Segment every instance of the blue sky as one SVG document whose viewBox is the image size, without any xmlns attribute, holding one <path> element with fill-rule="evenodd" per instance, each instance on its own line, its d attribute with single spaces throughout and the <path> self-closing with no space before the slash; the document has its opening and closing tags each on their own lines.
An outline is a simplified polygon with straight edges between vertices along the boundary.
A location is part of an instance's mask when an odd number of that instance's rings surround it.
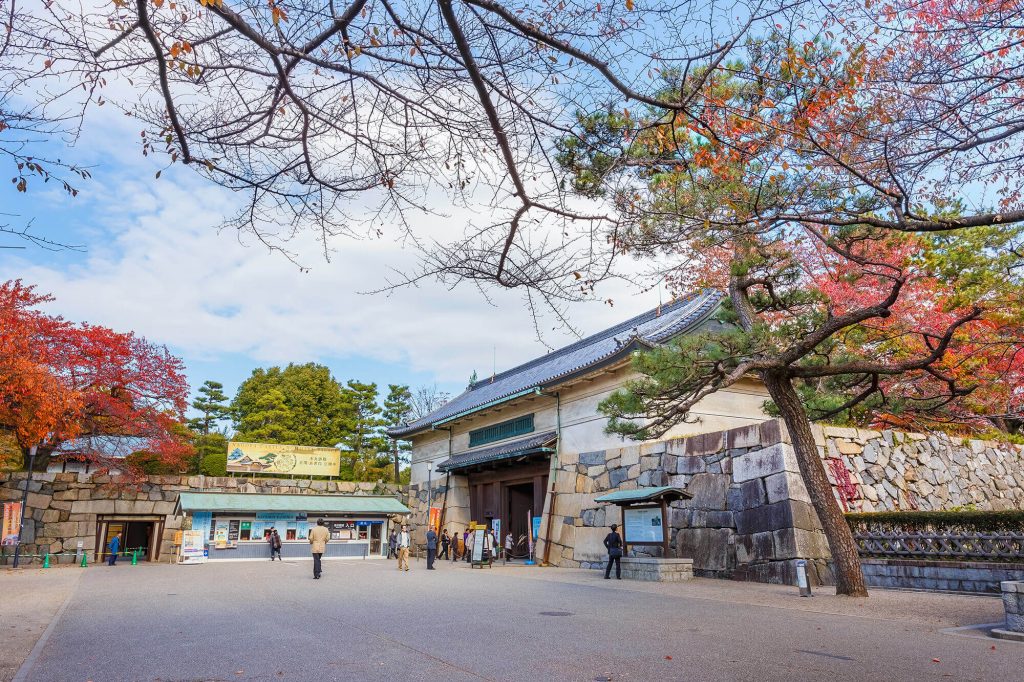
<svg viewBox="0 0 1024 682">
<path fill-rule="evenodd" d="M 143 157 L 135 122 L 112 111 L 93 110 L 76 145 L 53 141 L 41 147 L 46 153 L 92 167 L 93 179 L 77 183 L 82 192 L 73 199 L 52 184 L 30 183 L 28 194 L 17 193 L 12 183 L 0 182 L 0 220 L 17 227 L 32 219 L 34 232 L 51 239 L 84 246 L 84 252 L 0 249 L 0 278 L 22 278 L 57 297 L 48 310 L 67 318 L 136 332 L 171 349 L 185 360 L 193 389 L 209 378 L 223 382 L 230 393 L 257 366 L 315 361 L 329 366 L 337 378 L 377 382 L 385 391 L 387 383 L 433 384 L 456 395 L 474 370 L 484 377 L 496 362 L 498 371 L 545 353 L 519 292 L 491 291 L 486 298 L 472 286 L 448 287 L 432 282 L 382 295 L 358 294 L 384 286 L 390 269 L 402 271 L 415 267 L 417 254 L 393 240 L 338 240 L 329 263 L 314 242 L 303 237 L 290 244 L 308 273 L 235 232 L 217 229 L 237 199 L 180 165 L 165 169 L 157 181 L 157 160 Z M 622 284 L 598 292 L 615 300 L 615 308 L 596 302 L 579 304 L 570 310 L 572 323 L 584 333 L 592 333 L 657 304 L 657 292 L 636 295 Z M 418 233 L 442 238 L 460 234 L 470 216 L 454 213 L 446 218 L 415 217 Z M 576 337 L 551 325 L 543 331 L 545 343 L 558 348 Z M 18 240 L 0 235 L 0 245 L 21 246 Z"/>
</svg>

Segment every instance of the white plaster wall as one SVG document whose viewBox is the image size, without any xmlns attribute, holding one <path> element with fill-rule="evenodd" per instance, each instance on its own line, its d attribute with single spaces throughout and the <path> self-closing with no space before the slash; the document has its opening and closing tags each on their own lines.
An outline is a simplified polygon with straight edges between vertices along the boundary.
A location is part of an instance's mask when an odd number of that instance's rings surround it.
<svg viewBox="0 0 1024 682">
<path fill-rule="evenodd" d="M 597 413 L 597 405 L 614 391 L 621 387 L 631 375 L 625 369 L 601 375 L 559 391 L 561 398 L 561 433 L 560 452 L 585 452 L 638 444 L 618 436 L 603 433 L 608 419 Z M 692 410 L 693 422 L 678 425 L 661 438 L 666 439 L 701 433 L 718 431 L 760 422 L 770 418 L 761 409 L 768 394 L 759 382 L 750 379 L 707 397 Z M 452 429 L 452 453 L 456 455 L 469 450 L 469 432 L 482 427 L 533 413 L 536 433 L 556 430 L 556 399 L 548 396 L 531 396 L 477 414 L 449 425 Z M 411 483 L 422 483 L 427 481 L 427 462 L 433 462 L 436 472 L 436 465 L 448 458 L 448 435 L 445 430 L 427 431 L 413 438 Z M 487 448 L 523 437 L 517 436 L 508 440 L 488 443 Z"/>
</svg>

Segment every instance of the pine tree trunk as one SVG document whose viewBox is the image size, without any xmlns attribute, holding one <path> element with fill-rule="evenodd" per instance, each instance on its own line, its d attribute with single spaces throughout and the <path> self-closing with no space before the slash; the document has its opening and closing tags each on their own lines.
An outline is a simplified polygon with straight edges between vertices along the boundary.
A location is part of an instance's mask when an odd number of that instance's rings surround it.
<svg viewBox="0 0 1024 682">
<path fill-rule="evenodd" d="M 399 451 L 399 447 L 397 439 L 393 439 L 393 449 L 394 471 L 394 480 L 397 485 L 400 481 L 400 470 Z"/>
<path fill-rule="evenodd" d="M 868 595 L 855 542 L 836 499 L 816 447 L 808 418 L 790 377 L 783 373 L 765 372 L 763 378 L 770 395 L 779 410 L 788 430 L 804 482 L 828 541 L 833 560 L 836 584 L 836 594 L 841 595 L 864 597 Z"/>
</svg>

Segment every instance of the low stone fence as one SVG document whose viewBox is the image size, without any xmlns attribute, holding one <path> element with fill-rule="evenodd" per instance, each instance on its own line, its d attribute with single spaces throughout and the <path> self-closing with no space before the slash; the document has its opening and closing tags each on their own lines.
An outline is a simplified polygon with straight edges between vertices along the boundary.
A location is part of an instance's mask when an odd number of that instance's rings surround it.
<svg viewBox="0 0 1024 682">
<path fill-rule="evenodd" d="M 1024 564 L 975 561 L 936 561 L 905 559 L 879 559 L 865 558 L 860 561 L 867 585 L 873 587 L 999 594 L 1001 581 L 1024 580 Z"/>
</svg>

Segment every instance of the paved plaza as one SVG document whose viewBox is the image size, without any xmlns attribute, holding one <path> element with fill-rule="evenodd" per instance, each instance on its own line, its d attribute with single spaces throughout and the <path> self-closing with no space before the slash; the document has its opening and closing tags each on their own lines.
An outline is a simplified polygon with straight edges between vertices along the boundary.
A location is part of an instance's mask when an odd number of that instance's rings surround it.
<svg viewBox="0 0 1024 682">
<path fill-rule="evenodd" d="M 0 572 L 0 612 L 8 637 L 3 678 L 41 682 L 101 680 L 388 680 L 804 680 L 834 678 L 853 680 L 1016 680 L 1024 667 L 1024 644 L 994 640 L 962 626 L 1001 621 L 1003 608 L 996 598 L 876 590 L 868 600 L 849 600 L 822 593 L 804 600 L 788 587 L 699 579 L 681 585 L 606 581 L 597 572 L 512 566 L 479 571 L 447 563 L 428 573 L 420 560 L 409 573 L 395 571 L 393 561 L 326 561 L 323 580 L 313 581 L 310 561 L 221 563 L 191 566 L 149 565 Z M 16 620 L 26 606 L 35 614 L 29 625 Z"/>
</svg>

